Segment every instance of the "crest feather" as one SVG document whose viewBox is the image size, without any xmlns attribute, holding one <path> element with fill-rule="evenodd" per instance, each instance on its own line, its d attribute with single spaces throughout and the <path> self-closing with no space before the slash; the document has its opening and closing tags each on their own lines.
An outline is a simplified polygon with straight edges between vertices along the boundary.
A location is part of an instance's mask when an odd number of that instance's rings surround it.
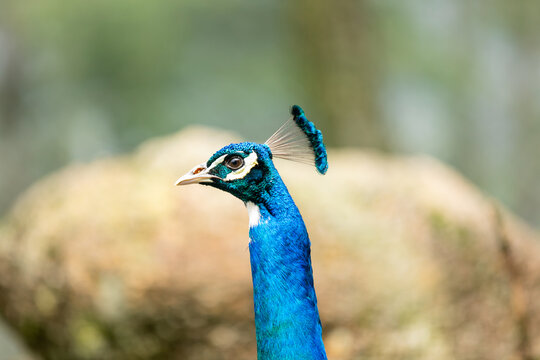
<svg viewBox="0 0 540 360">
<path fill-rule="evenodd" d="M 292 118 L 279 128 L 265 143 L 270 149 L 274 157 L 312 165 L 315 165 L 319 173 L 325 174 L 328 168 L 327 155 L 321 131 L 316 128 L 315 125 L 306 118 L 301 107 L 297 105 L 293 105 L 291 109 Z"/>
</svg>

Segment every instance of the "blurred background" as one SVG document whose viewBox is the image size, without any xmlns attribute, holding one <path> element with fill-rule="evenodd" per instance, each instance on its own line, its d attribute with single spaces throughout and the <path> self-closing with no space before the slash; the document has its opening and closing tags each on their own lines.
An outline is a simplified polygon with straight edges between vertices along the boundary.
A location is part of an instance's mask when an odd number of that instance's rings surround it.
<svg viewBox="0 0 540 360">
<path fill-rule="evenodd" d="M 1 0 L 0 15 L 0 212 L 4 212 L 23 189 L 40 177 L 68 163 L 129 151 L 147 138 L 174 132 L 190 124 L 212 125 L 237 132 L 249 140 L 264 141 L 288 116 L 288 106 L 298 102 L 323 130 L 329 146 L 360 146 L 402 153 L 426 153 L 442 159 L 536 226 L 540 224 L 540 160 L 540 3 L 533 1 L 504 1 L 472 2 L 464 0 L 408 1 L 259 1 L 166 1 L 152 2 L 127 0 L 80 2 L 55 0 L 27 1 Z"/>
<path fill-rule="evenodd" d="M 298 102 L 323 132 L 329 147 L 361 147 L 402 154 L 429 154 L 449 164 L 531 224 L 540 225 L 540 1 L 409 0 L 334 1 L 310 0 L 278 1 L 179 1 L 105 0 L 83 1 L 39 0 L 1 0 L 0 11 L 0 214 L 5 214 L 19 194 L 43 176 L 68 164 L 129 152 L 146 139 L 175 132 L 191 124 L 203 124 L 233 131 L 250 140 L 263 141 L 288 118 L 288 106 Z"/>
</svg>

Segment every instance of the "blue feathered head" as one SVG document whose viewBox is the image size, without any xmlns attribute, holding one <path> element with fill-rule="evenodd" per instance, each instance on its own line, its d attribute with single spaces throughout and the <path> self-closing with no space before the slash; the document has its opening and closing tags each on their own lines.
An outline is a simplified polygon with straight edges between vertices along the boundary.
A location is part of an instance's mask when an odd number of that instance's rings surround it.
<svg viewBox="0 0 540 360">
<path fill-rule="evenodd" d="M 322 133 L 305 116 L 304 112 L 298 105 L 294 105 L 291 109 L 292 118 L 288 121 L 263 144 L 248 142 L 231 144 L 219 150 L 206 162 L 195 167 L 189 172 L 177 180 L 176 185 L 184 185 L 198 183 L 215 187 L 231 193 L 245 202 L 250 201 L 255 202 L 264 189 L 272 184 L 275 176 L 279 176 L 273 164 L 273 158 L 279 158 L 314 165 L 319 173 L 325 174 L 328 168 L 327 153 L 323 140 Z"/>
</svg>

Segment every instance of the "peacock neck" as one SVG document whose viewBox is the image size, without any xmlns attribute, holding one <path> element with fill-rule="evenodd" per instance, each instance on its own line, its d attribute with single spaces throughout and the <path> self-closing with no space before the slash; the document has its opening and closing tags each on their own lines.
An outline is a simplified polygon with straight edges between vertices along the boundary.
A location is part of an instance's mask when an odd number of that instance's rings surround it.
<svg viewBox="0 0 540 360">
<path fill-rule="evenodd" d="M 281 179 L 278 177 L 272 186 L 258 203 L 247 203 L 250 214 L 250 255 L 253 283 L 258 360 L 281 359 L 326 359 L 322 336 L 322 330 L 317 307 L 317 302 L 313 282 L 310 252 L 310 241 L 302 218 L 298 210 Z"/>
</svg>

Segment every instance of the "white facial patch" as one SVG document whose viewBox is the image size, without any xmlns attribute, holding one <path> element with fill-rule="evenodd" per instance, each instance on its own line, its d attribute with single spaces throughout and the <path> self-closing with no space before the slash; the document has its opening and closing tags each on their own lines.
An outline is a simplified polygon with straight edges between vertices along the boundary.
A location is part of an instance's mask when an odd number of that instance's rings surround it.
<svg viewBox="0 0 540 360">
<path fill-rule="evenodd" d="M 206 170 L 207 172 L 214 168 L 218 165 L 221 164 L 227 155 L 227 154 L 221 156 L 215 160 L 214 161 Z"/>
<path fill-rule="evenodd" d="M 225 181 L 230 181 L 244 178 L 251 170 L 254 166 L 258 164 L 257 160 L 258 158 L 256 153 L 254 152 L 253 152 L 245 158 L 244 159 L 244 166 L 239 169 L 228 174 L 224 180 Z"/>
<path fill-rule="evenodd" d="M 252 202 L 247 202 L 246 205 L 248 211 L 249 219 L 249 226 L 251 227 L 255 227 L 259 225 L 260 219 L 260 211 L 259 206 Z"/>
</svg>

